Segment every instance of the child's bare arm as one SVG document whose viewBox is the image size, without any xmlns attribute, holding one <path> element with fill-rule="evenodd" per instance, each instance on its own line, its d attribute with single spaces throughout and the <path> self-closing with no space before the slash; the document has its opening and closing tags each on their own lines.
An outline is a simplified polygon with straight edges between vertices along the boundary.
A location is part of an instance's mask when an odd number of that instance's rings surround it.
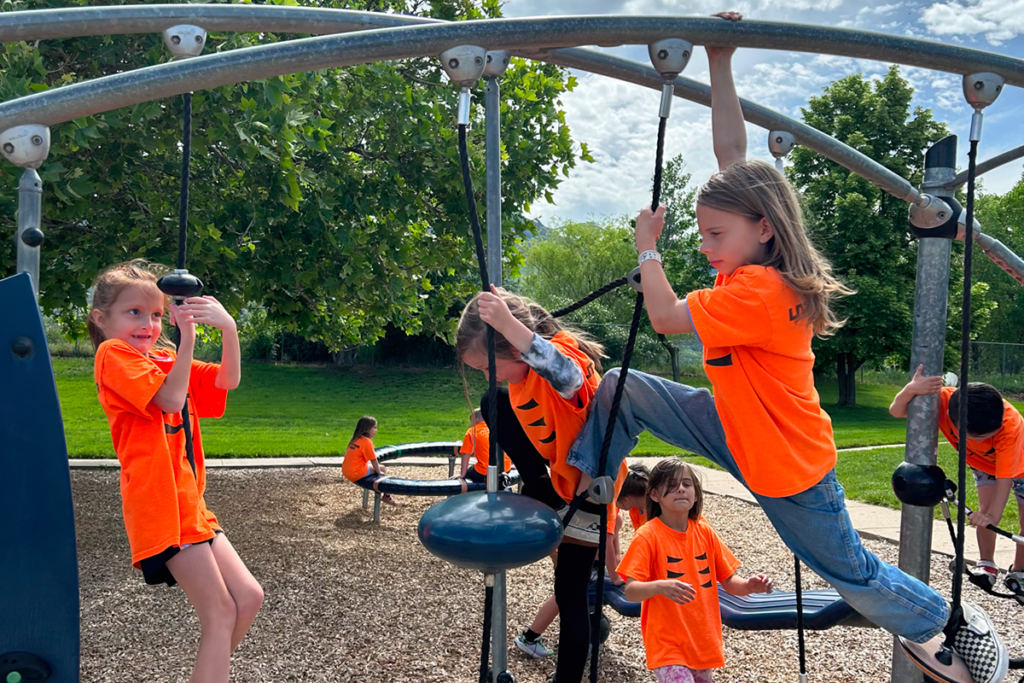
<svg viewBox="0 0 1024 683">
<path fill-rule="evenodd" d="M 909 403 L 913 397 L 919 395 L 938 394 L 943 385 L 943 380 L 942 376 L 926 377 L 923 373 L 924 367 L 922 363 L 917 369 L 911 381 L 897 394 L 889 408 L 890 414 L 898 418 L 907 418 Z"/>
<path fill-rule="evenodd" d="M 686 604 L 694 600 L 696 595 L 692 585 L 673 579 L 659 580 L 647 582 L 643 582 L 627 577 L 624 593 L 627 599 L 634 602 L 642 602 L 658 595 L 663 595 L 680 604 Z"/>
<path fill-rule="evenodd" d="M 740 103 L 734 84 L 731 62 L 732 55 L 736 49 L 732 47 L 706 46 L 709 62 L 711 84 L 713 147 L 721 170 L 746 159 L 747 143 L 745 124 Z M 737 12 L 723 12 L 713 15 L 731 21 L 738 21 L 743 17 Z"/>
<path fill-rule="evenodd" d="M 736 574 L 721 582 L 723 588 L 728 594 L 739 596 L 743 596 L 755 593 L 768 593 L 772 592 L 773 586 L 773 580 L 765 575 L 758 574 L 747 579 L 741 579 Z"/>
<path fill-rule="evenodd" d="M 187 395 L 195 342 L 195 331 L 194 324 L 188 320 L 178 320 L 178 326 L 181 332 L 181 337 L 177 353 L 176 359 L 163 383 L 151 399 L 151 403 L 165 413 L 178 413 L 183 409 Z M 173 309 L 171 313 L 172 325 L 176 321 Z"/>
</svg>

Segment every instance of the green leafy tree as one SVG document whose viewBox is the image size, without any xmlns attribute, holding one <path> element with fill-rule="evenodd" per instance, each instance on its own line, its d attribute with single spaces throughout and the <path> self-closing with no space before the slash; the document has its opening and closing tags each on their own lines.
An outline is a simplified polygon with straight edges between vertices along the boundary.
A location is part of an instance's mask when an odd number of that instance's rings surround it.
<svg viewBox="0 0 1024 683">
<path fill-rule="evenodd" d="M 989 298 L 998 306 L 992 311 L 990 321 L 985 330 L 987 338 L 992 341 L 1019 342 L 1024 336 L 1024 288 L 985 256 L 980 250 L 974 249 L 973 278 L 990 284 Z M 1024 253 L 1024 179 L 1004 195 L 982 195 L 977 200 L 977 216 L 984 232 L 999 240 L 1017 255 Z"/>
<path fill-rule="evenodd" d="M 265 307 L 269 322 L 336 349 L 379 339 L 388 322 L 409 334 L 445 333 L 450 329 L 450 313 L 474 290 L 475 265 L 458 160 L 454 89 L 445 80 L 436 59 L 412 59 L 289 75 L 194 93 L 188 266 L 233 312 L 253 301 Z M 44 185 L 41 305 L 79 335 L 87 288 L 98 270 L 136 256 L 172 265 L 176 255 L 182 100 L 176 97 L 85 117 L 54 127 L 51 155 L 40 171 Z M 514 244 L 529 224 L 523 217 L 532 202 L 545 197 L 587 151 L 574 148 L 559 101 L 575 79 L 556 67 L 514 59 L 502 81 L 504 228 L 510 268 L 518 265 Z M 0 45 L 0 101 L 169 60 L 159 35 L 131 35 Z M 330 0 L 321 6 L 411 13 L 453 20 L 500 16 L 499 5 L 492 0 L 437 0 L 429 5 L 411 0 Z M 13 233 L 18 169 L 0 165 L 0 224 Z M 293 35 L 211 34 L 206 54 L 273 42 Z M 482 105 L 477 104 L 471 134 L 472 159 L 481 212 L 484 202 Z M 5 11 L 68 6 L 52 0 L 19 0 L 3 3 Z M 0 249 L 3 272 L 13 273 L 15 258 L 10 239 Z"/>
<path fill-rule="evenodd" d="M 858 294 L 838 300 L 835 311 L 848 322 L 835 336 L 814 342 L 818 370 L 834 370 L 839 380 L 839 405 L 856 405 L 855 371 L 866 362 L 878 363 L 895 354 L 906 358 L 912 333 L 913 294 L 916 271 L 916 243 L 908 229 L 906 203 L 885 193 L 856 174 L 804 147 L 793 151 L 789 177 L 802 192 L 812 241 L 829 258 L 837 275 Z M 812 98 L 802 114 L 805 122 L 847 144 L 915 184 L 920 184 L 923 165 L 922 150 L 947 134 L 945 125 L 934 120 L 930 110 L 910 107 L 913 91 L 894 65 L 882 79 L 874 82 L 857 73 L 830 84 L 821 96 Z"/>
</svg>

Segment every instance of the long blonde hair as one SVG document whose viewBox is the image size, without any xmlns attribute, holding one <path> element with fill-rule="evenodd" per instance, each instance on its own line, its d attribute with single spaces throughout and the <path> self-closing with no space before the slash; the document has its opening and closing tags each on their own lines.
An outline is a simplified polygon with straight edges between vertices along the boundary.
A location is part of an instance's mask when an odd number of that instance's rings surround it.
<svg viewBox="0 0 1024 683">
<path fill-rule="evenodd" d="M 151 286 L 156 290 L 158 278 L 170 271 L 167 267 L 149 262 L 144 259 L 136 259 L 109 267 L 94 279 L 91 309 L 87 324 L 87 330 L 93 344 L 97 349 L 106 339 L 106 335 L 93 318 L 92 311 L 99 311 L 105 316 L 109 315 L 112 305 L 125 290 L 131 287 L 144 287 Z M 174 345 L 163 330 L 153 346 L 159 349 L 175 349 Z M 164 294 L 164 307 L 168 306 L 169 298 Z"/>
<path fill-rule="evenodd" d="M 830 336 L 844 324 L 846 320 L 838 320 L 830 308 L 831 301 L 835 296 L 855 294 L 833 275 L 830 263 L 812 244 L 806 233 L 798 196 L 784 176 L 772 166 L 762 161 L 752 160 L 737 163 L 712 176 L 698 192 L 696 204 L 742 216 L 754 221 L 765 219 L 774 231 L 774 237 L 767 242 L 764 260 L 759 265 L 774 268 L 801 299 L 803 306 L 797 319 L 806 321 L 818 337 Z"/>
<path fill-rule="evenodd" d="M 574 329 L 565 327 L 544 308 L 532 300 L 500 289 L 500 295 L 515 318 L 540 337 L 550 339 L 560 332 L 564 332 L 575 340 L 580 350 L 589 357 L 594 364 L 597 371 L 601 371 L 600 359 L 606 357 L 602 346 L 586 334 Z M 456 357 L 461 361 L 465 354 L 475 349 L 484 350 L 488 325 L 480 318 L 479 307 L 479 293 L 466 306 L 460 318 L 456 334 Z M 514 359 L 512 344 L 502 335 L 495 330 L 495 358 Z"/>
</svg>

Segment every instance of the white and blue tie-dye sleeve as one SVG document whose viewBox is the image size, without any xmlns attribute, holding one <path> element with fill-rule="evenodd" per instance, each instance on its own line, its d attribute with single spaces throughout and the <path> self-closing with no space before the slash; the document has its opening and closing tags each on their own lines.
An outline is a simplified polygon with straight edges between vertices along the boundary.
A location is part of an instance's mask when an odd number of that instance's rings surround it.
<svg viewBox="0 0 1024 683">
<path fill-rule="evenodd" d="M 534 333 L 533 340 L 529 349 L 522 354 L 521 359 L 525 362 L 554 388 L 561 396 L 567 400 L 574 398 L 582 387 L 584 382 L 583 371 L 574 361 L 566 356 L 550 341 Z"/>
</svg>

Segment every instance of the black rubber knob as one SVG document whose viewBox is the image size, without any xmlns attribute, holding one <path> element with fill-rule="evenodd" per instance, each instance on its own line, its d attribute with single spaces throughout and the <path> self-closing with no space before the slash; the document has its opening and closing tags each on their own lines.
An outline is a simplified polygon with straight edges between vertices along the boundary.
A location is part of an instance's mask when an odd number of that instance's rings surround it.
<svg viewBox="0 0 1024 683">
<path fill-rule="evenodd" d="M 945 487 L 946 477 L 941 468 L 936 465 L 921 465 L 905 462 L 897 467 L 892 477 L 892 487 L 897 498 L 905 504 L 918 506 L 933 507 L 945 498 Z"/>
<path fill-rule="evenodd" d="M 12 341 L 11 346 L 12 353 L 17 357 L 22 359 L 26 359 L 33 355 L 34 351 L 34 343 L 28 336 L 19 336 Z"/>
<path fill-rule="evenodd" d="M 33 227 L 25 230 L 21 234 L 21 238 L 24 244 L 30 247 L 39 247 L 44 241 L 44 233 L 38 228 Z"/>
<path fill-rule="evenodd" d="M 184 298 L 198 296 L 201 292 L 203 288 L 203 283 L 196 277 L 183 270 L 177 270 L 160 278 L 157 283 L 159 290 L 172 297 L 179 298 Z"/>
</svg>

